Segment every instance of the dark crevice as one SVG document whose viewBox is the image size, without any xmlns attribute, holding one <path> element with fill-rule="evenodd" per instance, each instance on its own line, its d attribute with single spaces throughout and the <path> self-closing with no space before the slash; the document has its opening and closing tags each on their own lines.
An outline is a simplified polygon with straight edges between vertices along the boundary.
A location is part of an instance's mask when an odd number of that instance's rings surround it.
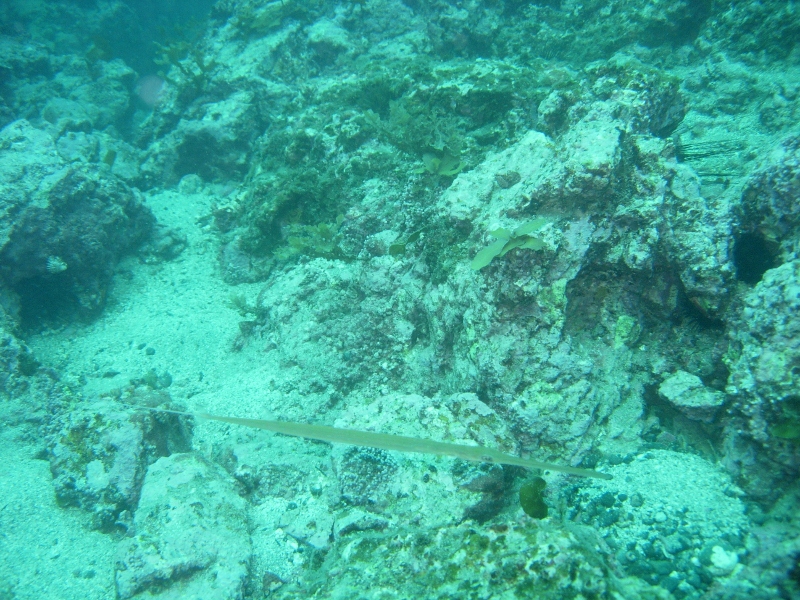
<svg viewBox="0 0 800 600">
<path fill-rule="evenodd" d="M 766 271 L 778 266 L 778 252 L 777 244 L 766 239 L 764 235 L 757 231 L 742 233 L 736 238 L 734 244 L 733 256 L 737 279 L 747 284 L 754 285 L 760 282 Z"/>
</svg>

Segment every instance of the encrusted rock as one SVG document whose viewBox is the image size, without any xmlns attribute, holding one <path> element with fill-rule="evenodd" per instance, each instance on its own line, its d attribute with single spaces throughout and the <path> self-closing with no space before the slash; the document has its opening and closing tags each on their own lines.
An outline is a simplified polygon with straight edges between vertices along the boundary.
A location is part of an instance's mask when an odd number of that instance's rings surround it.
<svg viewBox="0 0 800 600">
<path fill-rule="evenodd" d="M 733 398 L 734 417 L 728 425 L 726 432 L 727 462 L 732 470 L 742 472 L 746 491 L 752 496 L 764 500 L 774 499 L 780 488 L 779 482 L 795 480 L 800 469 L 800 400 L 797 392 L 800 381 L 797 366 L 800 362 L 800 260 L 794 260 L 766 272 L 762 281 L 747 294 L 737 328 L 732 334 L 735 351 L 729 353 L 729 368 L 728 391 Z"/>
<path fill-rule="evenodd" d="M 699 377 L 684 371 L 679 371 L 664 380 L 659 387 L 659 394 L 676 408 L 691 419 L 710 423 L 717 411 L 724 402 L 726 396 L 718 391 L 707 388 Z"/>
<path fill-rule="evenodd" d="M 50 425 L 52 432 L 48 437 L 48 452 L 56 497 L 62 505 L 79 506 L 91 512 L 93 526 L 106 531 L 119 526 L 130 526 L 123 512 L 133 511 L 137 503 L 147 464 L 168 453 L 186 451 L 190 446 L 191 431 L 184 426 L 176 415 L 151 412 L 135 412 L 115 401 L 102 400 L 93 402 L 86 402 L 61 415 L 54 417 Z M 167 401 L 169 397 L 162 392 L 146 392 L 147 398 L 138 397 L 139 401 L 153 405 Z"/>
<path fill-rule="evenodd" d="M 682 165 L 677 165 L 665 197 L 667 212 L 667 222 L 666 245 L 672 262 L 679 271 L 681 281 L 690 300 L 705 316 L 716 317 L 724 308 L 734 281 L 735 270 L 733 265 L 731 247 L 732 216 L 729 204 L 722 200 L 710 200 L 701 195 L 700 180 L 692 170 Z"/>
<path fill-rule="evenodd" d="M 749 178 L 742 195 L 742 203 L 738 210 L 743 230 L 761 233 L 767 240 L 778 243 L 786 256 L 791 256 L 800 246 L 797 240 L 800 235 L 800 136 L 790 136 L 784 140 L 768 154 L 762 166 Z"/>
<path fill-rule="evenodd" d="M 252 551 L 245 512 L 246 503 L 238 494 L 231 478 L 220 468 L 193 454 L 184 453 L 160 459 L 148 469 L 134 521 L 136 535 L 120 544 L 116 565 L 116 584 L 118 598 L 166 599 L 201 598 L 208 600 L 233 600 L 242 598 Z"/>
<path fill-rule="evenodd" d="M 8 124 L 0 134 L 0 273 L 9 287 L 21 296 L 22 303 L 30 313 L 47 298 L 46 307 L 52 313 L 65 308 L 92 315 L 103 306 L 114 267 L 123 254 L 133 249 L 149 235 L 155 220 L 139 193 L 98 165 L 77 162 L 68 164 L 59 153 L 52 137 L 23 120 Z"/>
</svg>

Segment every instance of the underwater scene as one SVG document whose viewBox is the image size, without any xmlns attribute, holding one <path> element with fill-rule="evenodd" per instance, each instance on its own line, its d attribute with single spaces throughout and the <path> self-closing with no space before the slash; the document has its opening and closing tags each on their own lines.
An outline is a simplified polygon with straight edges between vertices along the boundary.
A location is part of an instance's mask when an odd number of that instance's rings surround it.
<svg viewBox="0 0 800 600">
<path fill-rule="evenodd" d="M 3 0 L 0 4 L 0 600 L 671 600 L 800 599 L 800 4 L 789 0 Z"/>
</svg>

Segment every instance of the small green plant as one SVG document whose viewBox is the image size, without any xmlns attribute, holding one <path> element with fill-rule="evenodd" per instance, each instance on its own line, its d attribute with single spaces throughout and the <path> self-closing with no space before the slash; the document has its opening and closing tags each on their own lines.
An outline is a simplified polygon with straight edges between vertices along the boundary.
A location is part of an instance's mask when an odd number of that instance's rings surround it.
<svg viewBox="0 0 800 600">
<path fill-rule="evenodd" d="M 339 230 L 344 219 L 343 215 L 339 215 L 334 223 L 322 223 L 315 225 L 297 225 L 293 227 L 295 235 L 288 236 L 289 248 L 287 254 L 305 253 L 317 256 L 333 256 L 341 252 L 338 245 L 340 240 Z"/>
<path fill-rule="evenodd" d="M 536 519 L 542 519 L 547 517 L 548 513 L 548 507 L 544 500 L 544 492 L 546 488 L 546 481 L 541 477 L 536 476 L 521 487 L 519 494 L 520 504 L 526 514 Z"/>
<path fill-rule="evenodd" d="M 422 230 L 417 230 L 409 235 L 404 242 L 395 242 L 389 246 L 389 256 L 395 256 L 405 254 L 406 246 L 415 242 L 419 239 L 422 233 Z"/>
<path fill-rule="evenodd" d="M 258 314 L 259 311 L 257 307 L 249 303 L 246 297 L 243 293 L 231 293 L 229 300 L 229 306 L 238 312 L 242 317 L 246 317 L 251 314 Z"/>
<path fill-rule="evenodd" d="M 800 443 L 800 397 L 792 396 L 784 400 L 780 416 L 772 426 L 770 430 L 773 436 L 780 439 L 791 441 L 795 443 Z"/>
<path fill-rule="evenodd" d="M 257 9 L 245 3 L 234 21 L 239 30 L 248 34 L 255 33 L 259 33 L 264 34 L 279 27 L 288 12 L 286 5 L 281 1 L 278 1 L 265 4 Z"/>
<path fill-rule="evenodd" d="M 471 266 L 473 270 L 479 270 L 486 266 L 497 256 L 503 256 L 512 250 L 518 248 L 540 250 L 546 246 L 542 240 L 532 234 L 541 229 L 548 221 L 542 217 L 523 224 L 513 231 L 503 228 L 499 228 L 488 233 L 498 240 L 480 251 L 472 261 Z"/>
<path fill-rule="evenodd" d="M 457 157 L 445 150 L 441 157 L 431 153 L 425 153 L 422 158 L 424 166 L 418 168 L 415 172 L 420 173 L 428 172 L 430 174 L 438 176 L 455 176 L 463 170 L 464 166 L 463 162 Z"/>
<path fill-rule="evenodd" d="M 305 0 L 301 2 L 294 0 L 276 0 L 271 2 L 261 3 L 240 3 L 233 21 L 239 35 L 244 37 L 252 35 L 265 36 L 278 29 L 286 19 L 292 19 L 300 21 L 308 21 L 314 18 L 324 4 L 321 0 Z"/>
<path fill-rule="evenodd" d="M 207 59 L 203 51 L 194 44 L 184 40 L 178 40 L 165 45 L 154 43 L 160 56 L 153 61 L 166 70 L 158 72 L 162 78 L 173 85 L 177 85 L 177 81 L 169 75 L 168 70 L 173 67 L 182 74 L 191 85 L 198 89 L 202 89 L 209 79 L 212 71 L 217 67 L 216 59 Z"/>
</svg>

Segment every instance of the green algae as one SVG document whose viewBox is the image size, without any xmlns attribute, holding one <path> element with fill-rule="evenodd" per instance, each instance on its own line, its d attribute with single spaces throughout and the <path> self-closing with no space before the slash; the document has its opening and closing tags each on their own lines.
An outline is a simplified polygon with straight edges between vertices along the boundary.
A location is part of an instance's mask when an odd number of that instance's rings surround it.
<svg viewBox="0 0 800 600">
<path fill-rule="evenodd" d="M 520 504 L 526 514 L 536 519 L 542 519 L 547 517 L 548 513 L 548 507 L 544 500 L 544 492 L 546 488 L 546 481 L 540 477 L 535 477 L 520 488 L 519 496 Z"/>
<path fill-rule="evenodd" d="M 546 247 L 545 242 L 532 234 L 548 223 L 547 219 L 539 218 L 523 224 L 513 231 L 503 228 L 498 228 L 488 233 L 498 240 L 480 251 L 471 262 L 471 268 L 476 271 L 485 267 L 496 257 L 502 257 L 512 250 L 517 249 L 523 249 L 540 250 Z"/>
</svg>

